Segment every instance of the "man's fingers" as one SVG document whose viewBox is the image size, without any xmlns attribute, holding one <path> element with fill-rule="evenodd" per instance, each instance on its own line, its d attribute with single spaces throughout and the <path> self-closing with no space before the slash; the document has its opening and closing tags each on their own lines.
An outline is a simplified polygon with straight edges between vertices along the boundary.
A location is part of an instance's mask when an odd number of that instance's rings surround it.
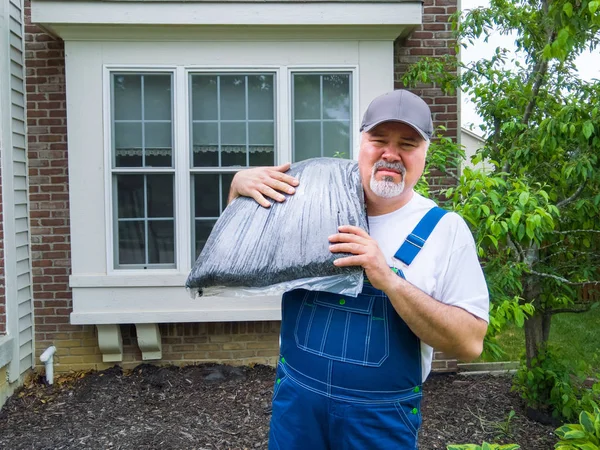
<svg viewBox="0 0 600 450">
<path fill-rule="evenodd" d="M 292 195 L 295 191 L 294 187 L 293 187 L 288 183 L 284 181 L 280 181 L 274 178 L 269 178 L 271 179 L 266 179 L 264 182 L 265 185 L 275 190 L 289 194 Z"/>
<path fill-rule="evenodd" d="M 250 194 L 253 199 L 263 207 L 268 208 L 270 208 L 271 204 L 259 191 L 255 190 L 250 193 Z"/>
<path fill-rule="evenodd" d="M 284 185 L 290 186 L 295 187 L 293 186 L 298 186 L 299 182 L 296 178 L 290 175 L 281 172 L 279 171 L 273 170 L 268 173 L 269 177 L 280 182 Z"/>
<path fill-rule="evenodd" d="M 359 236 L 355 234 L 345 233 L 339 233 L 329 236 L 329 242 L 334 243 L 354 243 L 363 245 L 367 245 L 368 241 L 365 237 Z"/>
<path fill-rule="evenodd" d="M 334 244 L 329 246 L 329 250 L 333 253 L 338 253 L 343 252 L 341 253 L 363 254 L 365 251 L 365 246 L 355 243 L 342 243 L 338 244 Z"/>
<path fill-rule="evenodd" d="M 346 225 L 342 225 L 338 227 L 338 229 L 341 233 L 350 233 L 364 238 L 368 238 L 369 234 L 364 230 L 356 226 Z"/>
<path fill-rule="evenodd" d="M 278 166 L 274 166 L 273 169 L 280 172 L 286 172 L 291 167 L 291 163 L 289 162 L 287 163 L 285 163 Z"/>
<path fill-rule="evenodd" d="M 285 200 L 285 196 L 279 192 L 272 188 L 267 185 L 259 186 L 259 190 L 263 195 L 272 199 L 279 202 L 283 202 Z"/>
<path fill-rule="evenodd" d="M 334 265 L 338 267 L 358 266 L 362 266 L 362 261 L 360 256 L 351 256 L 347 257 L 341 258 L 334 260 Z"/>
</svg>

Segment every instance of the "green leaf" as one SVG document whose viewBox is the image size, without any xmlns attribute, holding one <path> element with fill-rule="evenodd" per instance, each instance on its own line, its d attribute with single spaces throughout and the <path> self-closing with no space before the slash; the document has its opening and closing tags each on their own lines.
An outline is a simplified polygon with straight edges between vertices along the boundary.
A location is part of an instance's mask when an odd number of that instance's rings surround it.
<svg viewBox="0 0 600 450">
<path fill-rule="evenodd" d="M 522 215 L 522 211 L 520 210 L 515 210 L 511 216 L 511 220 L 512 224 L 516 227 L 517 226 Z"/>
<path fill-rule="evenodd" d="M 585 438 L 586 434 L 584 431 L 580 430 L 569 430 L 569 431 L 565 433 L 563 438 L 567 440 L 577 439 L 581 439 Z"/>
<path fill-rule="evenodd" d="M 543 55 L 544 59 L 551 59 L 552 57 L 552 50 L 550 45 L 548 44 L 544 47 L 543 51 Z"/>
<path fill-rule="evenodd" d="M 593 14 L 595 14 L 595 13 L 598 8 L 600 4 L 600 2 L 596 1 L 593 1 L 588 4 L 589 11 Z"/>
<path fill-rule="evenodd" d="M 591 121 L 587 121 L 583 124 L 582 131 L 582 132 L 585 138 L 588 139 L 590 138 L 594 131 L 594 126 L 592 122 Z"/>
<path fill-rule="evenodd" d="M 583 428 L 587 433 L 593 434 L 595 433 L 594 422 L 594 418 L 591 414 L 586 411 L 582 411 L 579 417 L 579 421 Z"/>
<path fill-rule="evenodd" d="M 481 205 L 480 209 L 484 212 L 485 215 L 489 215 L 490 213 L 490 208 L 486 205 Z"/>
<path fill-rule="evenodd" d="M 573 7 L 571 3 L 565 3 L 563 7 L 563 10 L 568 17 L 572 17 L 573 11 Z"/>
<path fill-rule="evenodd" d="M 522 192 L 519 196 L 519 203 L 522 205 L 520 206 L 524 206 L 528 203 L 529 199 L 529 193 L 525 191 L 526 192 Z"/>
<path fill-rule="evenodd" d="M 518 228 L 517 235 L 518 239 L 521 240 L 524 238 L 525 234 L 525 226 L 521 223 Z"/>
</svg>

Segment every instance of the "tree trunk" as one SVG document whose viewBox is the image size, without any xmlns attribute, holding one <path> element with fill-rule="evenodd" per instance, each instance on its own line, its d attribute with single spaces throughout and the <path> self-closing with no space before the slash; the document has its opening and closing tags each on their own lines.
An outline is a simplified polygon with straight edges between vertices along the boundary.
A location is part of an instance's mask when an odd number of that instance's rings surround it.
<svg viewBox="0 0 600 450">
<path fill-rule="evenodd" d="M 540 298 L 541 288 L 539 278 L 534 275 L 527 275 L 524 281 L 524 297 L 526 301 L 532 302 L 535 309 L 533 315 L 525 320 L 525 334 L 526 358 L 527 367 L 531 367 L 531 361 L 538 356 L 540 349 L 544 347 L 548 340 L 551 320 L 551 315 L 544 310 Z M 539 249 L 534 244 L 527 249 L 525 261 L 531 268 L 539 259 Z"/>
</svg>

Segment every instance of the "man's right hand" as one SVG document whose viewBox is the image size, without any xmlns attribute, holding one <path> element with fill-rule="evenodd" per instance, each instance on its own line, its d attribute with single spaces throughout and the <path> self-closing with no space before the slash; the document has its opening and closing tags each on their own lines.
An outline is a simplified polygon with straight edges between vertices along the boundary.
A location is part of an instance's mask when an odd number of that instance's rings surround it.
<svg viewBox="0 0 600 450">
<path fill-rule="evenodd" d="M 234 177 L 231 184 L 228 202 L 229 203 L 239 196 L 251 197 L 258 203 L 265 208 L 269 208 L 271 204 L 267 198 L 280 202 L 284 202 L 285 196 L 281 193 L 294 194 L 295 190 L 294 187 L 299 185 L 298 179 L 284 173 L 290 168 L 290 162 L 282 165 L 273 167 L 260 167 L 243 170 L 237 173 Z"/>
</svg>

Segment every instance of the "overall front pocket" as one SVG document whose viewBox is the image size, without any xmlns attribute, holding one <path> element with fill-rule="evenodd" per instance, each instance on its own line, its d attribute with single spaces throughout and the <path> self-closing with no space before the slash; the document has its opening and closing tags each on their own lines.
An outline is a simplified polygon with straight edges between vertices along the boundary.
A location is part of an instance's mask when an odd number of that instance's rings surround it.
<svg viewBox="0 0 600 450">
<path fill-rule="evenodd" d="M 299 310 L 294 333 L 297 346 L 302 350 L 334 360 L 375 367 L 380 366 L 385 360 L 389 353 L 389 337 L 387 309 L 388 305 L 387 297 L 382 296 L 360 295 L 356 297 L 350 297 L 324 292 L 317 292 L 307 291 Z"/>
</svg>

